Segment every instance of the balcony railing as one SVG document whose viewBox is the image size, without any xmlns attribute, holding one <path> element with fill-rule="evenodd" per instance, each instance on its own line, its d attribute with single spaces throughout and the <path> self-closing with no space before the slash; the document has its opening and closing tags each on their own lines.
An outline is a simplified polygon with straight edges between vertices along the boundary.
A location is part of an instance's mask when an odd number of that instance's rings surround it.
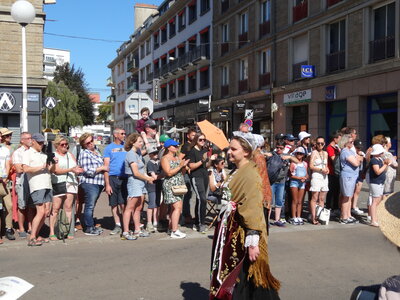
<svg viewBox="0 0 400 300">
<path fill-rule="evenodd" d="M 248 90 L 248 79 L 243 79 L 245 80 L 239 80 L 239 93 L 247 92 Z"/>
<path fill-rule="evenodd" d="M 395 40 L 394 36 L 388 36 L 386 37 L 381 39 L 375 40 L 370 42 L 370 63 L 385 59 L 391 58 L 395 56 Z"/>
<path fill-rule="evenodd" d="M 229 43 L 227 42 L 223 43 L 221 45 L 221 56 L 225 55 L 228 51 L 229 53 Z"/>
<path fill-rule="evenodd" d="M 292 68 L 293 76 L 293 80 L 297 80 L 302 79 L 301 74 L 301 66 L 303 65 L 307 65 L 307 61 L 303 61 L 305 62 L 296 63 L 298 64 L 293 64 Z"/>
<path fill-rule="evenodd" d="M 133 60 L 129 60 L 127 64 L 127 70 L 128 72 L 132 72 L 138 69 L 137 60 L 135 59 L 131 59 Z"/>
<path fill-rule="evenodd" d="M 327 54 L 326 58 L 327 66 L 327 72 L 329 73 L 345 69 L 345 51 L 340 51 L 338 52 Z"/>
<path fill-rule="evenodd" d="M 221 2 L 221 13 L 222 13 L 226 12 L 229 8 L 229 0 L 225 0 Z"/>
<path fill-rule="evenodd" d="M 270 85 L 270 74 L 269 72 L 264 74 L 259 74 L 259 84 L 260 88 L 263 87 Z"/>
<path fill-rule="evenodd" d="M 245 33 L 240 34 L 238 38 L 239 42 L 239 47 L 243 46 L 244 45 L 248 42 L 248 32 L 243 32 Z"/>
<path fill-rule="evenodd" d="M 259 25 L 260 37 L 260 38 L 270 33 L 270 21 L 265 21 L 265 22 Z"/>
<path fill-rule="evenodd" d="M 332 6 L 344 0 L 328 0 L 327 3 L 328 7 Z"/>
<path fill-rule="evenodd" d="M 45 55 L 44 58 L 44 62 L 46 63 L 50 63 L 55 64 L 56 62 L 56 58 L 53 56 L 49 56 Z"/>
<path fill-rule="evenodd" d="M 307 17 L 308 15 L 308 2 L 307 0 L 303 0 L 301 3 L 293 7 L 293 22 L 296 22 L 301 20 Z"/>
<path fill-rule="evenodd" d="M 225 85 L 221 86 L 221 97 L 227 97 L 229 94 L 229 85 Z"/>
</svg>

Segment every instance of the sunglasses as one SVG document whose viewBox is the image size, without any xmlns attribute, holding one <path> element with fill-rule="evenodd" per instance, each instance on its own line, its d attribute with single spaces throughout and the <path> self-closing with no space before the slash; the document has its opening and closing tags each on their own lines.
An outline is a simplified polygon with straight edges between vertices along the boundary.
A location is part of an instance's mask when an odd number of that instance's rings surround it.
<svg viewBox="0 0 400 300">
<path fill-rule="evenodd" d="M 278 149 L 283 150 L 285 148 L 280 146 L 275 148 Z"/>
<path fill-rule="evenodd" d="M 86 146 L 92 143 L 93 143 L 93 138 L 92 140 L 84 144 L 86 145 Z"/>
<path fill-rule="evenodd" d="M 9 134 L 5 135 L 1 135 L 4 137 L 11 137 L 12 135 L 13 134 Z"/>
<path fill-rule="evenodd" d="M 119 134 L 121 135 L 126 135 L 126 133 L 124 132 L 122 133 Z"/>
<path fill-rule="evenodd" d="M 204 142 L 206 140 L 204 139 L 198 139 L 199 142 Z"/>
<path fill-rule="evenodd" d="M 40 145 L 44 145 L 44 141 L 38 142 L 40 141 L 36 141 L 36 143 L 38 143 Z"/>
<path fill-rule="evenodd" d="M 321 142 L 317 142 L 316 145 L 325 145 L 325 143 Z"/>
<path fill-rule="evenodd" d="M 61 147 L 65 147 L 68 146 L 68 143 L 63 143 L 59 144 Z"/>
</svg>

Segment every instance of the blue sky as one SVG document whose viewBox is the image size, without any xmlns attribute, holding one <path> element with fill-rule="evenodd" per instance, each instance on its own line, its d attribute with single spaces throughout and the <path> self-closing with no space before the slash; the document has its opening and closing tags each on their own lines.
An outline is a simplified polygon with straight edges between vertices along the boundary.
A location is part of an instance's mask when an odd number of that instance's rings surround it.
<svg viewBox="0 0 400 300">
<path fill-rule="evenodd" d="M 56 4 L 43 6 L 47 20 L 45 24 L 44 32 L 48 33 L 82 37 L 87 37 L 99 39 L 123 41 L 128 40 L 134 29 L 134 4 L 141 3 L 158 5 L 163 1 L 157 0 L 143 0 L 139 1 L 127 0 L 57 0 Z M 71 64 L 82 69 L 91 92 L 100 92 L 102 102 L 110 95 L 110 89 L 106 85 L 106 81 L 110 74 L 110 70 L 106 67 L 116 56 L 116 50 L 122 43 L 116 42 L 93 41 L 91 40 L 68 38 L 44 34 L 44 47 L 68 50 L 71 52 Z"/>
</svg>

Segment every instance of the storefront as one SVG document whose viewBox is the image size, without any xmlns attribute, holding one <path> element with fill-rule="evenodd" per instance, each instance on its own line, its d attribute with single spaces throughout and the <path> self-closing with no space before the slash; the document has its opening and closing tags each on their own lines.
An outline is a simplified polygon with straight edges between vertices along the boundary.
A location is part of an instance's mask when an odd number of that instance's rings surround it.
<svg viewBox="0 0 400 300">
<path fill-rule="evenodd" d="M 312 99 L 312 93 L 311 89 L 308 89 L 285 94 L 283 96 L 283 103 L 285 107 L 286 115 L 291 116 L 289 123 L 286 123 L 286 132 L 281 133 L 290 133 L 297 136 L 299 132 L 304 131 L 309 131 L 309 103 Z"/>
</svg>

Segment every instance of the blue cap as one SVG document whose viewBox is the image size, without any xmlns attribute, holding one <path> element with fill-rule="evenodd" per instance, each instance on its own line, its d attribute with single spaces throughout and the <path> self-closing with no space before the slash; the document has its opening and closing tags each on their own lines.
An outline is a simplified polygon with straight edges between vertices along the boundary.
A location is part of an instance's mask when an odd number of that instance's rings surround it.
<svg viewBox="0 0 400 300">
<path fill-rule="evenodd" d="M 171 146 L 178 146 L 179 144 L 179 143 L 172 139 L 170 139 L 166 141 L 165 140 L 164 147 L 167 148 Z"/>
<path fill-rule="evenodd" d="M 291 141 L 293 141 L 297 139 L 291 134 L 286 134 L 284 138 L 285 139 Z"/>
</svg>

